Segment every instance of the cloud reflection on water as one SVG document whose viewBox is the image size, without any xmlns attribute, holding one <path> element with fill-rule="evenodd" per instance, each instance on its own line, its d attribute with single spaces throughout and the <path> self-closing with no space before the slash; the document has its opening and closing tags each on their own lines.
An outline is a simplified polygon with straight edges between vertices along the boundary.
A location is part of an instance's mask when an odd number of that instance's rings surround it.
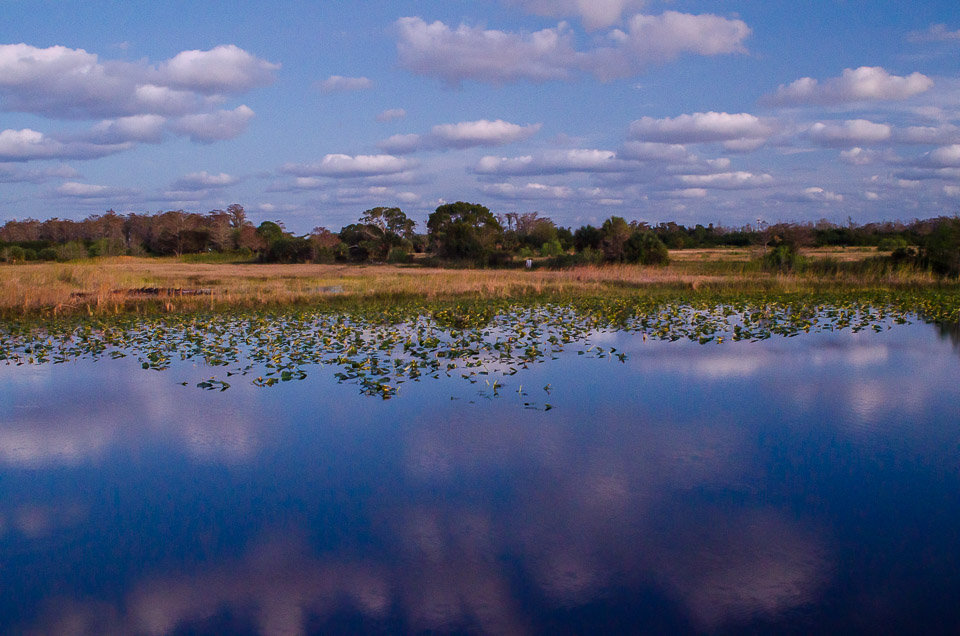
<svg viewBox="0 0 960 636">
<path fill-rule="evenodd" d="M 97 379 L 78 380 L 77 391 L 88 391 L 106 375 L 114 384 L 96 410 L 72 408 L 69 396 L 44 402 L 42 409 L 7 409 L 0 424 L 0 459 L 13 471 L 100 461 L 112 452 L 139 454 L 159 439 L 179 447 L 188 459 L 236 466 L 287 444 L 313 444 L 317 463 L 346 455 L 346 472 L 374 471 L 390 496 L 360 501 L 377 549 L 365 554 L 355 546 L 319 549 L 310 534 L 316 525 L 334 523 L 338 515 L 300 519 L 289 528 L 264 527 L 258 536 L 245 539 L 246 552 L 143 570 L 116 605 L 57 599 L 33 631 L 70 634 L 164 634 L 212 620 L 228 609 L 265 635 L 310 633 L 336 613 L 353 612 L 376 622 L 396 616 L 408 630 L 476 630 L 494 633 L 526 633 L 535 629 L 535 619 L 518 599 L 519 590 L 548 612 L 604 603 L 615 590 L 655 587 L 695 630 L 712 632 L 778 616 L 818 603 L 829 588 L 838 566 L 831 528 L 757 495 L 766 476 L 758 456 L 758 429 L 779 431 L 792 425 L 784 413 L 813 413 L 825 403 L 842 414 L 833 433 L 857 437 L 859 422 L 877 422 L 885 410 L 912 420 L 938 386 L 895 365 L 922 366 L 924 353 L 906 351 L 895 342 L 868 342 L 858 337 L 805 348 L 784 342 L 702 347 L 668 343 L 637 345 L 626 368 L 594 360 L 596 391 L 599 401 L 534 416 L 496 403 L 471 407 L 442 401 L 400 423 L 376 423 L 381 410 L 360 411 L 349 399 L 329 407 L 340 419 L 329 427 L 349 436 L 342 446 L 284 438 L 309 423 L 286 421 L 283 411 L 267 418 L 270 402 L 250 388 L 230 392 L 232 407 L 210 408 L 211 396 L 99 364 Z M 386 436 L 398 464 L 349 463 L 369 434 Z M 637 394 L 599 387 L 609 374 L 630 373 Z M 0 537 L 23 531 L 18 510 L 0 510 Z M 133 422 L 124 413 L 130 399 L 148 404 Z M 751 403 L 746 396 L 775 396 L 786 404 Z M 719 404 L 703 404 L 690 393 L 701 389 Z M 33 381 L 34 390 L 53 391 L 58 383 Z M 721 387 L 711 394 L 690 377 Z"/>
</svg>

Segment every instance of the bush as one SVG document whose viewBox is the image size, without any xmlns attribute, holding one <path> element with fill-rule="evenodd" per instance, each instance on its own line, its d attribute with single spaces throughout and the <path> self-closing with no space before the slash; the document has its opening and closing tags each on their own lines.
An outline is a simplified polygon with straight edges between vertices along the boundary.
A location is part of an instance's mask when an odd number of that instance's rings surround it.
<svg viewBox="0 0 960 636">
<path fill-rule="evenodd" d="M 67 261 L 88 258 L 89 254 L 82 242 L 78 241 L 72 241 L 58 247 L 57 250 L 57 261 Z"/>
<path fill-rule="evenodd" d="M 565 251 L 562 247 L 560 242 L 557 238 L 553 240 L 543 243 L 540 252 L 542 256 L 549 257 L 553 257 L 560 256 Z"/>
<path fill-rule="evenodd" d="M 762 265 L 765 270 L 782 272 L 791 271 L 799 271 L 806 264 L 806 259 L 795 251 L 793 247 L 788 244 L 782 244 L 764 255 L 762 258 Z"/>
<path fill-rule="evenodd" d="M 908 245 L 907 241 L 902 237 L 888 237 L 880 240 L 878 244 L 878 251 L 885 251 L 893 252 L 899 249 L 906 249 Z"/>
<path fill-rule="evenodd" d="M 954 277 L 960 275 L 960 218 L 944 219 L 932 233 L 926 237 L 923 243 L 925 255 L 925 264 L 937 274 Z"/>
<path fill-rule="evenodd" d="M 407 249 L 402 247 L 393 247 L 387 255 L 387 262 L 391 264 L 400 264 L 412 262 L 412 258 Z"/>
<path fill-rule="evenodd" d="M 19 246 L 16 245 L 5 248 L 0 254 L 0 260 L 7 263 L 14 263 L 26 261 L 26 254 L 24 249 Z"/>
<path fill-rule="evenodd" d="M 657 236 L 650 232 L 634 232 L 624 246 L 624 261 L 646 265 L 665 265 L 669 263 L 669 253 L 667 247 Z"/>
<path fill-rule="evenodd" d="M 38 252 L 38 259 L 45 261 L 53 261 L 57 259 L 58 255 L 57 249 L 52 247 L 48 247 L 43 249 Z"/>
</svg>

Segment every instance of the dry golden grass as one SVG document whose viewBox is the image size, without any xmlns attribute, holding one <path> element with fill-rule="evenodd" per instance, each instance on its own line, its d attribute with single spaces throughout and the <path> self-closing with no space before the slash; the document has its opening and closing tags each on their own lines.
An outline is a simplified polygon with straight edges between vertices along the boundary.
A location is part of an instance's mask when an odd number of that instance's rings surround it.
<svg viewBox="0 0 960 636">
<path fill-rule="evenodd" d="M 921 287 L 938 284 L 934 278 L 918 271 L 887 274 L 884 279 L 838 275 L 828 280 L 760 272 L 742 253 L 750 250 L 690 250 L 671 254 L 675 264 L 663 268 L 628 265 L 590 266 L 557 271 L 512 269 L 507 270 L 445 269 L 411 266 L 199 264 L 170 259 L 120 257 L 65 264 L 44 263 L 0 266 L 0 314 L 5 316 L 78 313 L 103 314 L 144 311 L 186 311 L 289 304 L 329 302 L 331 298 L 366 299 L 407 297 L 428 300 L 454 298 L 508 298 L 535 295 L 572 294 L 598 295 L 643 290 L 797 291 L 817 289 L 825 284 L 842 287 Z M 145 288 L 168 290 L 204 290 L 204 295 L 194 296 L 165 293 L 148 297 L 131 292 Z"/>
</svg>

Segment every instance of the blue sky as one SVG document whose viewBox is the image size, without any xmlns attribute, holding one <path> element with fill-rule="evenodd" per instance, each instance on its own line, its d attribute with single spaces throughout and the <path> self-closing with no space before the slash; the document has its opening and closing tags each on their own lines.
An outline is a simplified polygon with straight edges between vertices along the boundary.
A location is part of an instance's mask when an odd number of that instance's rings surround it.
<svg viewBox="0 0 960 636">
<path fill-rule="evenodd" d="M 15 218 L 79 218 L 111 208 L 123 213 L 179 209 L 202 212 L 240 202 L 254 220 L 284 220 L 288 228 L 302 233 L 320 225 L 338 229 L 376 205 L 398 206 L 422 223 L 441 201 L 482 202 L 497 213 L 539 211 L 565 226 L 599 222 L 614 214 L 633 220 L 735 225 L 756 221 L 920 219 L 960 211 L 960 5 L 954 0 L 917 3 L 845 0 L 803 3 L 777 1 L 533 0 L 235 3 L 191 2 L 140 3 L 0 0 L 0 221 Z"/>
</svg>

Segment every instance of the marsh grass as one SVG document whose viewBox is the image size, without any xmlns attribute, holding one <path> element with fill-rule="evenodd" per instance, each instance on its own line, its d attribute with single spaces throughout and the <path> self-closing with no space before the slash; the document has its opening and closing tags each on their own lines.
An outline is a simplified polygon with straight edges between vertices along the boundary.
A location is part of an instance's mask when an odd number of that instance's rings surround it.
<svg viewBox="0 0 960 636">
<path fill-rule="evenodd" d="M 793 293 L 826 291 L 959 290 L 958 284 L 912 268 L 890 266 L 872 250 L 814 255 L 802 271 L 789 273 L 764 272 L 749 249 L 675 251 L 672 264 L 663 268 L 632 265 L 583 266 L 569 269 L 454 269 L 424 266 L 370 265 L 279 265 L 197 262 L 193 259 L 109 257 L 65 264 L 49 263 L 0 266 L 0 316 L 8 319 L 33 315 L 114 315 L 127 313 L 190 312 L 251 308 L 314 305 L 341 305 L 359 301 L 484 299 L 499 300 L 582 295 L 596 297 L 644 294 L 711 293 Z M 161 291 L 152 298 L 134 292 L 147 288 Z M 175 290 L 204 291 L 204 295 L 178 295 Z"/>
</svg>

